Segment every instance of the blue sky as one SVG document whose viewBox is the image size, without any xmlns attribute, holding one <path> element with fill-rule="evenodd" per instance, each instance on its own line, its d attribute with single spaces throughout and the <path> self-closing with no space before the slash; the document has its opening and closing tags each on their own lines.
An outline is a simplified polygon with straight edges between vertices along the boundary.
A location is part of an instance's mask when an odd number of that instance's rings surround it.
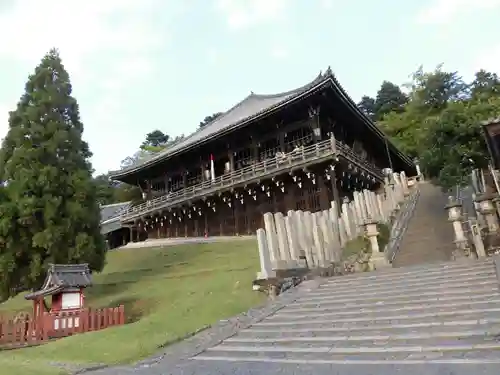
<svg viewBox="0 0 500 375">
<path fill-rule="evenodd" d="M 479 68 L 500 72 L 500 24 L 497 17 L 500 12 L 500 0 L 350 0 L 43 0 L 0 0 L 0 35 L 4 36 L 0 46 L 0 137 L 7 133 L 7 112 L 13 109 L 23 90 L 26 79 L 45 52 L 52 47 L 58 48 L 71 77 L 85 127 L 84 135 L 94 153 L 93 164 L 98 173 L 119 168 L 120 161 L 137 150 L 146 133 L 157 128 L 173 136 L 192 132 L 206 115 L 227 109 L 250 93 L 274 93 L 295 88 L 308 82 L 330 65 L 344 87 L 356 101 L 364 94 L 374 95 L 383 79 L 400 84 L 408 81 L 408 75 L 421 65 L 430 70 L 444 62 L 445 69 L 457 70 L 468 79 Z"/>
</svg>

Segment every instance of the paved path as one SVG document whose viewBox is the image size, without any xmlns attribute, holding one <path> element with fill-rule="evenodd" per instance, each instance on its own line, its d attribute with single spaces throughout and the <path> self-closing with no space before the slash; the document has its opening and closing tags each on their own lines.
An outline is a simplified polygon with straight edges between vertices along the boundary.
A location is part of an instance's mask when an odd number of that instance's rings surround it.
<svg viewBox="0 0 500 375">
<path fill-rule="evenodd" d="M 113 249 L 114 250 L 134 248 L 145 248 L 158 247 L 179 245 L 183 244 L 198 243 L 206 243 L 223 242 L 239 240 L 246 240 L 255 238 L 255 236 L 218 236 L 214 237 L 187 237 L 171 238 L 153 239 L 149 239 L 145 241 L 135 242 L 128 243 L 127 245 L 117 248 Z"/>
<path fill-rule="evenodd" d="M 451 259 L 453 250 L 453 242 L 454 238 L 452 225 L 448 220 L 448 216 L 445 206 L 447 203 L 447 198 L 445 194 L 441 192 L 440 188 L 425 182 L 419 184 L 420 196 L 416 206 L 414 214 L 409 223 L 408 228 L 403 238 L 402 243 L 393 263 L 393 267 L 399 267 L 408 266 L 425 263 L 440 262 L 446 261 Z"/>
<path fill-rule="evenodd" d="M 94 375 L 143 374 L 201 375 L 212 374 L 230 375 L 313 374 L 373 375 L 462 374 L 497 374 L 500 367 L 500 343 L 496 340 L 500 330 L 500 292 L 493 262 L 489 261 L 443 263 L 392 269 L 304 283 L 294 290 L 286 293 L 262 309 L 254 310 L 219 325 L 179 344 L 171 346 L 163 355 L 134 367 L 99 370 Z"/>
</svg>

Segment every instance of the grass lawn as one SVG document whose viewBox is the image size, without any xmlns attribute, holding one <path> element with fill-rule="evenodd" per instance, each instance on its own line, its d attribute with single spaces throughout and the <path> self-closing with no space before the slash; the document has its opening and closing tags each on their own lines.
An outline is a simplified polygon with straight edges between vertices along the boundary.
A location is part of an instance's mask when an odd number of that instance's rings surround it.
<svg viewBox="0 0 500 375">
<path fill-rule="evenodd" d="M 104 363 L 109 364 L 131 362 L 155 353 L 159 346 L 175 341 L 187 334 L 207 325 L 242 312 L 264 301 L 264 295 L 253 291 L 251 285 L 258 269 L 258 252 L 255 240 L 238 240 L 233 242 L 202 244 L 191 244 L 149 249 L 129 249 L 110 252 L 107 257 L 107 265 L 102 273 L 94 276 L 94 285 L 86 291 L 86 305 L 92 307 L 104 307 L 124 304 L 128 325 L 74 336 L 37 347 L 0 352 L 0 375 L 59 375 L 57 369 L 46 367 L 49 362 L 92 364 Z M 32 306 L 19 296 L 0 305 L 0 313 L 30 310 Z"/>
</svg>

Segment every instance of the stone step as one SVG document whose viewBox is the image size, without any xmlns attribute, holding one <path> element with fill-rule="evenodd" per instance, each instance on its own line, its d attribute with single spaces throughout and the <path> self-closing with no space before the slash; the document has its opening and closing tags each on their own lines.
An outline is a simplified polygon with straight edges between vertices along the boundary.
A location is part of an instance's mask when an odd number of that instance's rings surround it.
<svg viewBox="0 0 500 375">
<path fill-rule="evenodd" d="M 293 305 L 298 305 L 314 303 L 335 302 L 341 303 L 359 301 L 403 300 L 422 298 L 433 296 L 453 296 L 492 292 L 498 292 L 499 288 L 497 282 L 493 282 L 484 284 L 461 286 L 452 287 L 448 286 L 446 289 L 438 288 L 434 288 L 430 290 L 426 288 L 415 289 L 401 294 L 396 294 L 389 291 L 385 292 L 377 292 L 376 294 L 367 292 L 361 293 L 352 293 L 345 295 L 338 295 L 334 293 L 324 294 L 313 296 L 306 295 L 296 299 Z"/>
<path fill-rule="evenodd" d="M 382 344 L 378 346 L 373 345 L 361 346 L 331 346 L 327 345 L 309 346 L 272 345 L 267 346 L 262 344 L 256 345 L 231 345 L 223 343 L 214 347 L 207 349 L 205 353 L 216 352 L 219 356 L 223 355 L 227 356 L 231 353 L 239 353 L 239 355 L 250 356 L 254 353 L 261 357 L 266 356 L 272 356 L 272 353 L 281 353 L 286 356 L 293 355 L 300 353 L 313 355 L 322 354 L 364 354 L 385 354 L 402 353 L 407 354 L 429 352 L 449 352 L 458 351 L 463 352 L 467 351 L 490 350 L 500 350 L 500 343 L 495 342 L 489 343 L 466 343 L 462 344 L 457 342 L 452 344 L 446 342 L 442 344 L 437 343 L 421 344 L 412 344 L 392 346 L 387 346 L 387 344 Z"/>
<path fill-rule="evenodd" d="M 500 296 L 499 292 L 491 292 L 489 293 L 472 294 L 449 296 L 444 297 L 440 294 L 434 297 L 428 298 L 397 300 L 373 300 L 370 302 L 347 302 L 340 303 L 336 301 L 332 301 L 304 304 L 292 304 L 279 311 L 284 312 L 290 312 L 303 313 L 314 312 L 320 309 L 336 310 L 353 309 L 351 308 L 360 309 L 369 307 L 386 306 L 408 306 L 426 304 L 434 304 L 447 303 L 461 301 L 474 301 L 478 300 L 483 301 L 487 301 L 493 299 L 498 299 Z"/>
<path fill-rule="evenodd" d="M 416 306 L 385 307 L 366 309 L 357 309 L 341 311 L 337 310 L 320 309 L 306 315 L 300 312 L 286 311 L 281 310 L 266 319 L 266 321 L 279 321 L 307 319 L 322 318 L 329 318 L 333 319 L 346 317 L 369 316 L 372 314 L 382 315 L 387 318 L 391 318 L 391 316 L 403 313 L 417 313 L 424 310 L 426 313 L 439 312 L 451 312 L 456 310 L 469 309 L 476 309 L 500 307 L 500 297 L 487 301 L 483 300 L 477 301 L 460 301 L 452 303 L 431 304 Z"/>
<path fill-rule="evenodd" d="M 407 283 L 412 282 L 418 283 L 424 281 L 450 279 L 456 280 L 466 276 L 468 277 L 488 275 L 496 276 L 495 268 L 491 265 L 487 265 L 480 268 L 469 270 L 456 270 L 445 272 L 440 271 L 423 274 L 415 273 L 417 274 L 399 275 L 395 276 L 391 275 L 387 275 L 369 278 L 351 279 L 348 281 L 330 279 L 327 282 L 320 286 L 320 289 L 330 286 L 337 288 L 345 286 L 369 285 L 376 286 L 374 285 L 392 284 L 395 282 L 403 281 Z"/>
<path fill-rule="evenodd" d="M 415 367 L 400 369 L 395 369 L 393 365 L 411 365 L 448 364 L 441 372 L 431 372 L 435 374 L 458 374 L 458 372 L 450 370 L 449 365 L 454 364 L 466 365 L 475 364 L 500 364 L 500 355 L 499 350 L 495 345 L 477 346 L 472 350 L 466 347 L 462 351 L 458 346 L 453 350 L 444 351 L 436 350 L 441 348 L 429 347 L 420 348 L 428 351 L 371 353 L 305 352 L 295 352 L 291 353 L 281 352 L 265 352 L 261 353 L 255 352 L 244 353 L 236 351 L 232 352 L 207 351 L 191 359 L 201 361 L 236 362 L 265 363 L 267 368 L 271 363 L 283 364 L 332 365 L 357 365 L 356 367 L 343 368 L 344 372 L 332 372 L 341 370 L 337 367 L 324 369 L 321 373 L 328 374 L 338 373 L 347 374 L 375 374 L 376 370 L 381 374 L 398 373 L 402 370 L 406 373 Z M 308 374 L 317 374 L 319 369 L 309 367 L 301 373 Z M 274 372 L 267 372 L 270 373 L 295 373 L 295 367 L 286 372 L 278 372 L 284 370 L 281 366 Z M 378 365 L 377 368 L 359 368 L 358 365 Z M 420 366 L 411 374 L 428 374 L 423 372 Z M 467 368 L 459 374 L 472 374 Z"/>
<path fill-rule="evenodd" d="M 328 280 L 334 282 L 340 282 L 355 279 L 369 279 L 391 277 L 400 277 L 412 275 L 421 275 L 441 273 L 445 273 L 455 271 L 469 271 L 479 269 L 485 269 L 489 267 L 494 267 L 493 262 L 489 259 L 486 261 L 473 261 L 469 260 L 462 262 L 452 262 L 445 261 L 430 263 L 423 265 L 422 264 L 410 266 L 403 268 L 388 268 L 378 271 L 345 275 L 340 277 L 333 277 Z"/>
<path fill-rule="evenodd" d="M 366 335 L 396 335 L 412 333 L 436 333 L 440 334 L 449 333 L 453 333 L 462 330 L 469 330 L 478 329 L 493 333 L 500 331 L 500 317 L 483 320 L 471 319 L 469 320 L 433 321 L 417 323 L 397 324 L 385 324 L 354 326 L 345 326 L 313 328 L 263 327 L 251 327 L 241 331 L 235 337 L 265 338 L 282 337 L 310 337 L 341 336 L 346 337 L 346 335 L 353 336 L 365 334 Z"/>
<path fill-rule="evenodd" d="M 267 327 L 300 328 L 321 329 L 325 327 L 335 328 L 338 327 L 365 326 L 381 324 L 385 325 L 390 324 L 398 324 L 425 323 L 437 321 L 441 322 L 458 320 L 489 319 L 497 319 L 500 315 L 500 307 L 496 306 L 490 307 L 476 306 L 472 308 L 455 309 L 450 311 L 428 311 L 418 312 L 410 314 L 406 313 L 390 315 L 391 316 L 372 315 L 337 317 L 333 319 L 330 317 L 311 317 L 307 316 L 303 319 L 273 320 L 268 318 L 260 322 L 254 324 L 253 327 Z"/>
<path fill-rule="evenodd" d="M 364 288 L 362 293 L 355 293 L 359 296 L 363 296 L 402 293 L 408 292 L 441 290 L 444 292 L 449 289 L 462 288 L 466 286 L 470 288 L 477 287 L 499 285 L 496 277 L 488 275 L 475 278 L 474 277 L 455 280 L 446 280 L 438 282 L 432 281 L 424 283 L 404 284 L 395 284 L 391 287 L 390 285 L 384 285 L 372 287 L 368 286 Z M 357 291 L 355 286 L 351 288 L 345 288 L 341 289 L 329 288 L 318 289 L 310 292 L 307 296 L 309 298 L 333 295 L 340 297 L 347 297 L 352 296 L 354 291 Z"/>
<path fill-rule="evenodd" d="M 332 335 L 281 337 L 244 337 L 240 335 L 228 338 L 221 343 L 218 347 L 245 346 L 258 346 L 266 348 L 282 345 L 297 347 L 316 347 L 329 346 L 336 347 L 340 346 L 345 347 L 354 347 L 358 346 L 369 347 L 392 346 L 410 346 L 440 345 L 471 344 L 487 342 L 493 342 L 499 333 L 498 326 L 488 331 L 479 329 L 471 330 L 460 330 L 440 332 L 415 332 L 395 334 L 382 333 L 377 335 L 373 334 L 365 334 L 336 336 Z"/>
</svg>

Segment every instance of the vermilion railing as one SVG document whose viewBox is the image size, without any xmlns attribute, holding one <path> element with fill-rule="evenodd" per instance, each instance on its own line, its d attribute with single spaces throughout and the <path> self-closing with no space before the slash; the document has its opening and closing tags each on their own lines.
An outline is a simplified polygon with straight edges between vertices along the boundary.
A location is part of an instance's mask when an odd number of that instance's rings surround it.
<svg viewBox="0 0 500 375">
<path fill-rule="evenodd" d="M 195 198 L 201 198 L 222 190 L 232 188 L 243 183 L 246 184 L 264 177 L 275 175 L 277 172 L 291 170 L 289 169 L 302 166 L 313 161 L 327 160 L 333 156 L 337 156 L 342 157 L 367 173 L 381 181 L 383 180 L 383 172 L 354 153 L 349 147 L 330 137 L 330 139 L 323 141 L 304 147 L 299 150 L 286 154 L 283 158 L 277 157 L 262 161 L 238 170 L 217 177 L 213 180 L 203 182 L 156 198 L 130 208 L 121 215 L 121 221 L 127 221 L 162 208 L 166 208 L 186 201 Z"/>
<path fill-rule="evenodd" d="M 84 309 L 64 312 L 52 313 L 46 313 L 38 318 L 34 318 L 28 315 L 17 319 L 9 319 L 0 316 L 0 348 L 12 348 L 43 344 L 54 339 L 70 336 L 76 334 L 99 330 L 114 326 L 125 324 L 125 314 L 123 305 L 115 308 L 95 309 Z"/>
</svg>

